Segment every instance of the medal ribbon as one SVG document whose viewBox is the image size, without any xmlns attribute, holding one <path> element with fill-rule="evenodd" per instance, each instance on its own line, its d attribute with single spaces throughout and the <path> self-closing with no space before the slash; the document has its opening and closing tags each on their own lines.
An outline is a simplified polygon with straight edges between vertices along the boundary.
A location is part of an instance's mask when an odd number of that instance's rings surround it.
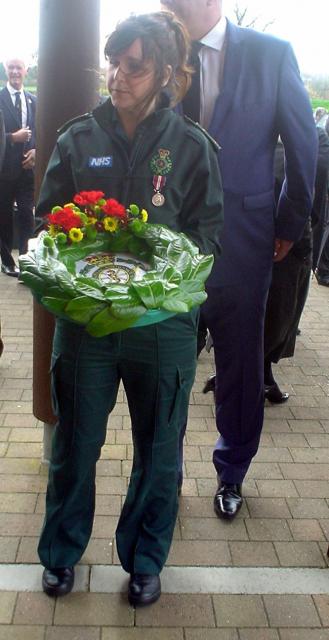
<svg viewBox="0 0 329 640">
<path fill-rule="evenodd" d="M 152 181 L 154 189 L 156 192 L 160 192 L 163 188 L 165 185 L 166 181 L 166 177 L 164 176 L 158 175 L 154 175 Z"/>
</svg>

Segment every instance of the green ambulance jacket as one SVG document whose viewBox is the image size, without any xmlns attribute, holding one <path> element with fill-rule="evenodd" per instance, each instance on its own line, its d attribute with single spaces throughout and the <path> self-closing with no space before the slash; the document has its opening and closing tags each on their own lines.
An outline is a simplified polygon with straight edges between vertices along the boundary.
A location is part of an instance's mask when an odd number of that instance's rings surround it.
<svg viewBox="0 0 329 640">
<path fill-rule="evenodd" d="M 63 127 L 50 160 L 41 189 L 36 215 L 43 216 L 50 212 L 52 207 L 70 202 L 75 193 L 84 190 L 102 190 L 107 198 L 114 198 L 126 206 L 134 203 L 148 211 L 148 222 L 167 225 L 172 230 L 186 233 L 199 247 L 202 253 L 218 256 L 220 252 L 219 236 L 223 221 L 223 197 L 217 157 L 219 147 L 199 126 L 173 112 L 170 108 L 160 108 L 142 121 L 137 127 L 133 141 L 128 141 L 119 122 L 117 113 L 109 99 L 90 113 L 73 120 Z M 155 206 L 151 201 L 158 183 L 165 202 L 160 206 Z"/>
</svg>

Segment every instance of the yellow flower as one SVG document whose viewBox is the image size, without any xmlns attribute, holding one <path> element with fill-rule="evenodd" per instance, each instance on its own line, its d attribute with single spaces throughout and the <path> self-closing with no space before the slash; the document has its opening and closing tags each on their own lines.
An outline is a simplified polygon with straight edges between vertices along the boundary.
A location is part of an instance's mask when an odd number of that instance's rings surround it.
<svg viewBox="0 0 329 640">
<path fill-rule="evenodd" d="M 92 216 L 88 216 L 87 223 L 85 224 L 89 225 L 94 224 L 97 222 L 97 218 Z"/>
<path fill-rule="evenodd" d="M 114 232 L 118 227 L 118 221 L 116 218 L 110 217 L 105 217 L 103 221 L 105 231 Z"/>
<path fill-rule="evenodd" d="M 144 209 L 142 209 L 140 213 L 141 219 L 143 222 L 147 222 L 148 218 L 148 214 L 146 210 Z"/>
<path fill-rule="evenodd" d="M 56 226 L 53 224 L 51 224 L 50 223 L 48 232 L 51 237 L 55 237 L 56 236 L 58 232 Z"/>
<path fill-rule="evenodd" d="M 80 242 L 83 238 L 84 237 L 82 232 L 81 229 L 77 228 L 72 228 L 69 232 L 69 236 L 70 240 L 74 243 L 76 243 Z"/>
</svg>

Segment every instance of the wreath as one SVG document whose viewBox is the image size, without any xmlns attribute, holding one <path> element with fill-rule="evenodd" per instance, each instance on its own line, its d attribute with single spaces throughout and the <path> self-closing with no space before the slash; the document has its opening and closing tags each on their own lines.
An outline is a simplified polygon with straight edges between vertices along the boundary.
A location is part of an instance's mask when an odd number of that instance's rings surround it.
<svg viewBox="0 0 329 640">
<path fill-rule="evenodd" d="M 35 248 L 19 258 L 21 278 L 44 307 L 57 316 L 85 326 L 88 333 L 96 338 L 134 326 L 141 326 L 158 322 L 178 313 L 187 312 L 204 302 L 207 296 L 204 289 L 204 284 L 212 268 L 213 256 L 201 254 L 195 244 L 182 233 L 173 232 L 164 225 L 148 224 L 146 210 L 132 203 L 128 209 L 114 199 L 104 199 L 103 192 L 89 191 L 76 194 L 72 202 L 63 207 L 55 206 L 47 216 L 48 228 L 39 234 Z"/>
</svg>

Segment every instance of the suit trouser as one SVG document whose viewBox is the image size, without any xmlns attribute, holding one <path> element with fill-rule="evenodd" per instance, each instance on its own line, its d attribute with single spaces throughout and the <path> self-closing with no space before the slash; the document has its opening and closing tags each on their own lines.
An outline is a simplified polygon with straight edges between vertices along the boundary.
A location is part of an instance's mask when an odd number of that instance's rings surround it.
<svg viewBox="0 0 329 640">
<path fill-rule="evenodd" d="M 58 422 L 55 428 L 46 502 L 46 515 L 38 549 L 42 564 L 50 569 L 75 565 L 81 557 L 88 543 L 92 529 L 95 505 L 95 478 L 96 466 L 106 435 L 107 419 L 115 404 L 120 380 L 122 380 L 128 401 L 131 419 L 134 450 L 133 466 L 127 495 L 118 524 L 116 533 L 117 549 L 123 568 L 130 573 L 158 574 L 164 565 L 171 543 L 177 512 L 178 439 L 181 416 L 187 413 L 189 397 L 195 374 L 197 312 L 176 316 L 159 324 L 128 330 L 101 338 L 92 338 L 82 328 L 62 320 L 56 322 L 52 362 L 53 400 Z"/>
<path fill-rule="evenodd" d="M 322 250 L 318 264 L 317 272 L 318 272 L 319 277 L 324 278 L 329 278 L 329 234 L 328 237 L 326 241 Z"/>
<path fill-rule="evenodd" d="M 14 203 L 16 200 L 18 219 L 18 243 L 19 255 L 27 252 L 29 238 L 33 237 L 34 225 L 33 207 L 34 205 L 34 183 L 33 172 L 30 170 L 22 170 L 18 177 L 13 180 L 0 180 L 0 255 L 3 264 L 10 267 L 14 265 L 14 261 L 12 256 L 13 242 L 13 215 Z"/>
<path fill-rule="evenodd" d="M 216 369 L 216 423 L 220 434 L 213 455 L 213 461 L 217 472 L 221 480 L 228 483 L 241 483 L 246 475 L 252 458 L 257 453 L 263 422 L 264 411 L 263 364 L 263 335 L 267 288 L 258 286 L 252 287 L 246 283 L 242 285 L 235 285 L 216 287 L 207 287 L 208 298 L 201 309 L 213 339 Z"/>
</svg>

